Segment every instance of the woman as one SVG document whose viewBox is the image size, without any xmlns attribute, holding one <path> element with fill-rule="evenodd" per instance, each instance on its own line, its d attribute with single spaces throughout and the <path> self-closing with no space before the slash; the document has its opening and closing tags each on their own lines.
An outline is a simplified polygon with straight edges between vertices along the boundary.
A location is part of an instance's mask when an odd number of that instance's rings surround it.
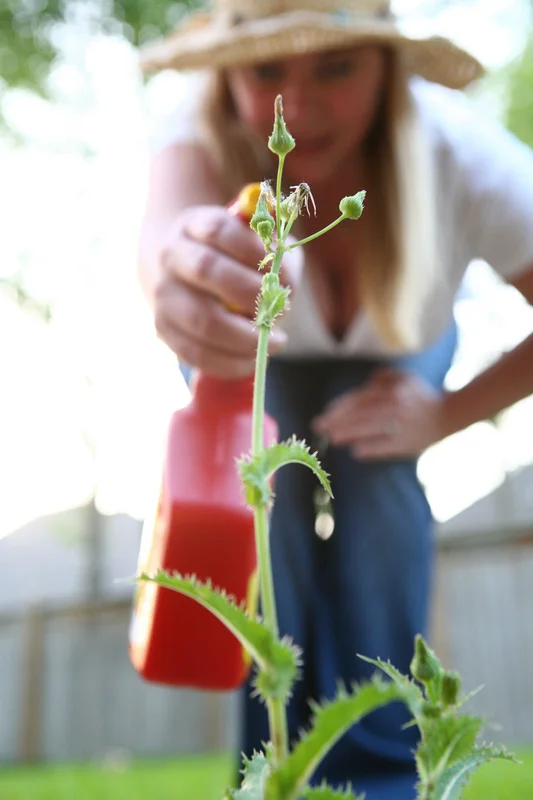
<svg viewBox="0 0 533 800">
<path fill-rule="evenodd" d="M 274 96 L 283 95 L 285 121 L 297 144 L 284 169 L 287 187 L 304 181 L 311 185 L 318 214 L 299 218 L 297 236 L 306 236 L 336 218 L 340 198 L 366 188 L 366 209 L 359 223 L 344 223 L 284 262 L 285 279 L 292 285 L 291 311 L 272 338 L 266 405 L 278 421 L 281 435 L 330 442 L 322 460 L 331 477 L 335 496 L 335 535 L 326 542 L 314 537 L 313 478 L 305 469 L 286 467 L 278 485 L 271 525 L 272 554 L 281 633 L 289 633 L 305 651 L 305 669 L 288 710 L 292 738 L 309 720 L 308 698 L 332 697 L 339 679 L 349 683 L 369 676 L 371 669 L 355 653 L 388 659 L 407 673 L 416 632 L 425 632 L 432 559 L 431 514 L 416 475 L 417 456 L 425 448 L 479 420 L 483 420 L 533 392 L 533 337 L 458 392 L 442 391 L 455 346 L 453 299 L 470 259 L 484 258 L 532 302 L 533 298 L 533 156 L 499 127 L 487 131 L 456 92 L 482 73 L 477 61 L 442 39 L 411 40 L 399 33 L 387 4 L 378 0 L 320 0 L 245 4 L 242 0 L 221 0 L 214 14 L 193 17 L 178 33 L 144 51 L 145 69 L 205 68 L 205 88 L 195 97 L 196 113 L 162 132 L 165 142 L 153 158 L 148 199 L 140 243 L 140 277 L 153 307 L 158 334 L 183 362 L 229 379 L 252 372 L 257 334 L 249 320 L 261 282 L 256 267 L 264 252 L 254 233 L 228 214 L 224 206 L 245 182 L 274 176 L 276 167 L 265 145 L 272 126 Z M 322 762 L 314 779 L 341 785 L 349 781 L 370 800 L 414 798 L 416 730 L 401 730 L 408 716 L 396 703 L 357 724 Z M 242 750 L 249 754 L 269 737 L 264 709 L 245 692 Z"/>
</svg>

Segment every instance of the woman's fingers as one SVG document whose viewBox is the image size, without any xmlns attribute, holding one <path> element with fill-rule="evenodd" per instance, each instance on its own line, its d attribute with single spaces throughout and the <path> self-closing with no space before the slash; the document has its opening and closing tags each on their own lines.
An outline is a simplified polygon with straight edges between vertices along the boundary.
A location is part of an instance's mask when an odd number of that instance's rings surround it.
<svg viewBox="0 0 533 800">
<path fill-rule="evenodd" d="M 205 206 L 186 209 L 180 214 L 161 251 L 160 260 L 160 280 L 155 292 L 155 317 L 158 334 L 180 358 L 194 366 L 228 377 L 250 372 L 253 368 L 258 334 L 251 321 L 255 315 L 257 299 L 261 289 L 262 274 L 257 268 L 265 253 L 259 237 L 243 222 L 220 206 Z M 282 282 L 291 282 L 291 277 L 301 271 L 303 256 L 286 253 L 283 264 Z M 286 335 L 279 331 L 270 335 L 269 352 L 276 352 L 285 344 Z"/>
<path fill-rule="evenodd" d="M 264 248 L 257 234 L 251 230 L 248 224 L 231 213 L 225 208 L 216 206 L 210 207 L 192 207 L 183 222 L 183 230 L 186 235 L 200 243 L 216 249 L 230 258 L 251 267 L 257 267 L 265 255 Z"/>
<path fill-rule="evenodd" d="M 179 244 L 175 251 L 168 249 L 162 255 L 162 265 L 165 272 L 174 275 L 181 283 L 212 295 L 230 307 L 239 309 L 244 315 L 251 316 L 254 312 L 256 298 L 261 286 L 261 275 L 217 251 L 184 235 L 180 237 Z"/>
<path fill-rule="evenodd" d="M 228 377 L 238 376 L 252 371 L 257 347 L 257 332 L 249 319 L 229 311 L 214 297 L 194 289 L 176 280 L 169 280 L 161 285 L 158 291 L 155 320 L 158 334 L 179 357 L 199 368 Z M 285 336 L 280 330 L 271 335 L 269 352 L 276 352 L 284 344 Z"/>
</svg>

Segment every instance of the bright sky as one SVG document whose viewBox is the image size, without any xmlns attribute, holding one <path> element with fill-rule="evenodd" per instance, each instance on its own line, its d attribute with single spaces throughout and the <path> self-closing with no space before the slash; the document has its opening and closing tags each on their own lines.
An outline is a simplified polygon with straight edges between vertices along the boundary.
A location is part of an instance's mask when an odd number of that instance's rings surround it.
<svg viewBox="0 0 533 800">
<path fill-rule="evenodd" d="M 144 106 L 162 96 L 163 78 L 146 95 L 141 92 L 132 48 L 118 40 L 83 41 L 73 36 L 66 40 L 65 63 L 53 76 L 59 102 L 53 107 L 18 92 L 7 99 L 6 112 L 28 138 L 28 146 L 15 152 L 0 143 L 0 214 L 3 230 L 0 246 L 0 278 L 24 271 L 28 287 L 39 299 L 53 301 L 54 321 L 46 326 L 37 316 L 21 312 L 9 297 L 0 291 L 0 372 L 2 383 L 0 426 L 0 538 L 34 517 L 84 503 L 96 482 L 98 503 L 104 512 L 126 512 L 141 519 L 150 506 L 157 483 L 166 426 L 170 413 L 188 399 L 173 357 L 154 337 L 150 317 L 135 281 L 135 251 L 139 217 L 142 209 L 146 161 Z M 533 460 L 533 447 L 523 435 L 524 423 L 531 429 L 532 405 L 527 403 L 509 413 L 503 432 L 497 433 L 484 424 L 440 444 L 422 460 L 421 473 L 437 518 L 447 519 L 495 487 L 508 469 Z M 463 358 L 449 379 L 457 384 L 465 381 L 488 355 L 518 340 L 533 328 L 532 316 L 514 292 L 498 289 L 481 264 L 471 274 L 481 301 L 464 301 L 458 311 L 465 335 Z M 496 66 L 512 56 L 521 42 L 523 6 L 521 2 L 480 0 L 475 12 L 449 11 L 441 22 L 445 33 L 462 33 L 477 55 Z M 404 0 L 395 6 L 416 11 L 417 0 Z M 93 151 L 84 158 L 81 148 Z"/>
</svg>

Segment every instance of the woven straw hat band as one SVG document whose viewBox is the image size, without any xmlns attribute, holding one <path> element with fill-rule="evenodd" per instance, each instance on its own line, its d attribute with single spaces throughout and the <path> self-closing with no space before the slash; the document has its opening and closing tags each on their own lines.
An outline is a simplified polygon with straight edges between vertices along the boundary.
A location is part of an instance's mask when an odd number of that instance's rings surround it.
<svg viewBox="0 0 533 800">
<path fill-rule="evenodd" d="M 252 0 L 215 0 L 214 7 L 216 12 L 229 15 L 238 14 L 248 18 L 259 18 L 297 11 L 318 12 L 331 14 L 337 12 L 342 14 L 351 13 L 384 19 L 392 16 L 389 0 Z"/>
</svg>

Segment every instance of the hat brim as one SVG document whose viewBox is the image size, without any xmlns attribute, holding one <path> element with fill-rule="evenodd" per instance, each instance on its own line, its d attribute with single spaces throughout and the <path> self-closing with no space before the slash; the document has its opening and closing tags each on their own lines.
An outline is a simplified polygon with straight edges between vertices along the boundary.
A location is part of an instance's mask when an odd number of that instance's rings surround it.
<svg viewBox="0 0 533 800">
<path fill-rule="evenodd" d="M 293 55 L 343 48 L 359 43 L 374 42 L 398 48 L 403 54 L 408 70 L 429 80 L 456 89 L 462 89 L 483 74 L 483 68 L 477 59 L 447 39 L 441 37 L 415 38 L 406 35 L 390 20 L 358 18 L 353 22 L 348 18 L 317 12 L 297 11 L 266 18 L 247 20 L 236 25 L 223 24 L 209 14 L 192 15 L 188 24 L 162 40 L 150 44 L 141 49 L 140 62 L 143 72 L 152 72 L 167 69 L 219 69 L 231 66 L 275 60 Z"/>
</svg>

